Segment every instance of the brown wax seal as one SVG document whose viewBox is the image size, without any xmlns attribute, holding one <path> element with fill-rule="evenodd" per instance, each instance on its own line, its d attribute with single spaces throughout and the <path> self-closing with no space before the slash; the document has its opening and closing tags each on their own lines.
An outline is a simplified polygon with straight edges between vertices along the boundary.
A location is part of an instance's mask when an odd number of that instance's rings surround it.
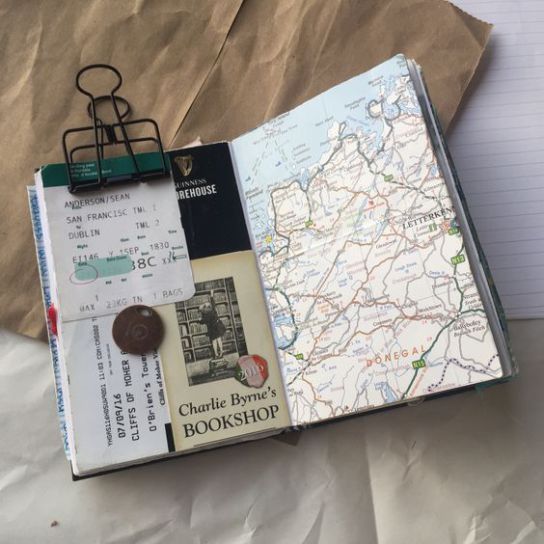
<svg viewBox="0 0 544 544">
<path fill-rule="evenodd" d="M 128 353 L 139 355 L 143 355 L 150 352 L 159 347 L 164 335 L 164 327 L 161 319 L 157 312 L 148 306 L 140 305 L 135 305 L 126 308 L 117 315 L 113 323 L 112 332 L 114 341 L 121 350 Z"/>
</svg>

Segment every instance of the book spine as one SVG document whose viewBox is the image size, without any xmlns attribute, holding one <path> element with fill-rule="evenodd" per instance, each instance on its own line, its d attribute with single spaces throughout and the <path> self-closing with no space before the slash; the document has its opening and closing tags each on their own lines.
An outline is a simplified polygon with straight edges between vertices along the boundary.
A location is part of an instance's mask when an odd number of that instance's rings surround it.
<svg viewBox="0 0 544 544">
<path fill-rule="evenodd" d="M 33 231 L 36 250 L 42 295 L 45 311 L 45 317 L 47 322 L 47 309 L 51 307 L 52 303 L 51 291 L 44 239 L 39 206 L 38 197 L 35 187 L 28 187 L 27 190 Z M 48 326 L 48 340 L 53 368 L 56 397 L 56 406 L 60 429 L 65 453 L 67 458 L 70 459 L 70 452 L 66 419 L 65 414 L 64 392 L 63 392 L 58 343 L 56 336 L 52 334 Z"/>
</svg>

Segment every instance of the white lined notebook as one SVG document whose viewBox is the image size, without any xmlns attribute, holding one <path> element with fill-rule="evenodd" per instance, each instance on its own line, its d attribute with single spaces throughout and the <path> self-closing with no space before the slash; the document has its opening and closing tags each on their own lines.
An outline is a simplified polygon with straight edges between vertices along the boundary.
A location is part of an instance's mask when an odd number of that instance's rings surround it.
<svg viewBox="0 0 544 544">
<path fill-rule="evenodd" d="M 544 0 L 453 0 L 456 5 L 477 17 L 495 24 L 490 42 L 470 96 L 448 135 L 448 140 L 470 210 L 508 318 L 531 318 L 544 317 Z"/>
</svg>

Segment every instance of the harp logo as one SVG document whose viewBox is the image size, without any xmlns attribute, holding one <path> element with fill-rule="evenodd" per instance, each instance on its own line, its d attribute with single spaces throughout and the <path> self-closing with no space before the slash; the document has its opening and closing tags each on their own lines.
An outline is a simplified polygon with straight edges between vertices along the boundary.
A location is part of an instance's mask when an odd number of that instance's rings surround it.
<svg viewBox="0 0 544 544">
<path fill-rule="evenodd" d="M 180 171 L 183 176 L 186 177 L 191 173 L 193 164 L 193 158 L 190 154 L 186 156 L 178 156 L 174 158 L 174 160 Z"/>
</svg>

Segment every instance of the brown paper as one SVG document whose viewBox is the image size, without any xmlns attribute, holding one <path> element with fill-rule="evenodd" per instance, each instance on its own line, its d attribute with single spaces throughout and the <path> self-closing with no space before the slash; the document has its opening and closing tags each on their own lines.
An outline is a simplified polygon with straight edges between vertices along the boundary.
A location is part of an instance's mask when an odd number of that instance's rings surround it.
<svg viewBox="0 0 544 544">
<path fill-rule="evenodd" d="M 34 168 L 46 163 L 63 161 L 61 142 L 62 132 L 71 127 L 90 124 L 86 112 L 87 99 L 73 86 L 78 69 L 90 63 L 109 63 L 119 68 L 125 78 L 119 94 L 129 100 L 136 116 L 152 116 L 159 124 L 164 143 L 168 144 L 215 62 L 240 6 L 242 0 L 204 0 L 192 1 L 166 0 L 142 2 L 123 0 L 21 2 L 12 0 L 0 6 L 0 56 L 1 62 L 0 93 L 0 191 L 0 245 L 2 249 L 0 264 L 0 325 L 35 337 L 44 332 L 44 318 L 25 187 L 33 182 Z"/>
<path fill-rule="evenodd" d="M 231 139 L 280 114 L 335 85 L 367 70 L 398 53 L 403 53 L 421 64 L 435 106 L 445 129 L 451 120 L 481 57 L 492 27 L 472 17 L 444 0 L 304 0 L 286 0 L 270 2 L 256 0 L 244 2 L 213 71 L 181 125 L 174 143 L 179 145 L 198 135 L 205 141 Z"/>
<path fill-rule="evenodd" d="M 435 104 L 445 127 L 449 123 L 477 66 L 492 27 L 469 16 L 443 0 L 251 0 L 135 2 L 108 2 L 104 1 L 23 3 L 13 0 L 2 5 L 0 23 L 2 71 L 0 82 L 0 143 L 2 147 L 0 218 L 0 241 L 3 249 L 0 265 L 0 326 L 37 337 L 43 330 L 43 312 L 24 185 L 31 183 L 34 166 L 62 160 L 60 139 L 63 129 L 85 123 L 85 99 L 73 89 L 74 75 L 80 67 L 93 62 L 110 62 L 122 71 L 126 83 L 119 93 L 133 104 L 136 114 L 154 117 L 159 122 L 165 146 L 178 147 L 200 136 L 206 141 L 230 139 L 287 110 L 331 86 L 360 73 L 401 51 L 421 63 Z"/>
</svg>

